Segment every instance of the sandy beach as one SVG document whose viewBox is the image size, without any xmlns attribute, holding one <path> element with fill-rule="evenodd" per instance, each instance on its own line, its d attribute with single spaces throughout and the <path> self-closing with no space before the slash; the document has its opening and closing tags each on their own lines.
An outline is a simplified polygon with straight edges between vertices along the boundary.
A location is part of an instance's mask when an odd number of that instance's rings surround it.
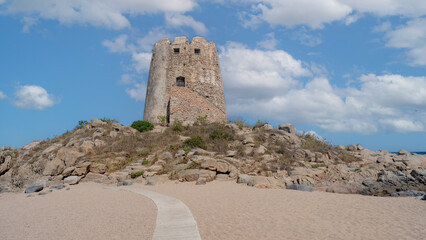
<svg viewBox="0 0 426 240">
<path fill-rule="evenodd" d="M 426 234 L 426 222 L 424 218 L 426 211 L 425 202 L 411 198 L 390 198 L 334 194 L 322 192 L 306 192 L 278 189 L 260 189 L 237 184 L 233 182 L 223 182 L 215 181 L 202 186 L 191 183 L 179 183 L 171 182 L 156 186 L 148 186 L 134 183 L 130 188 L 142 188 L 171 196 L 181 200 L 189 207 L 198 225 L 202 239 L 375 239 L 423 239 Z M 0 195 L 0 230 L 2 239 L 150 239 L 155 227 L 156 207 L 150 199 L 134 193 L 108 189 L 102 184 L 84 183 L 75 186 L 71 186 L 71 190 L 56 190 L 46 195 L 29 197 L 25 194 L 14 194 L 8 193 Z"/>
<path fill-rule="evenodd" d="M 426 222 L 424 218 L 426 211 L 426 206 L 425 202 L 411 198 L 392 198 L 336 194 L 321 192 L 306 192 L 277 189 L 260 189 L 237 184 L 233 182 L 222 182 L 216 181 L 198 187 L 192 183 L 169 183 L 153 187 L 145 186 L 139 186 L 175 197 L 183 201 L 191 210 L 198 224 L 201 236 L 204 240 L 223 239 L 424 239 L 426 235 Z"/>
<path fill-rule="evenodd" d="M 7 193 L 0 195 L 0 239 L 9 240 L 38 239 L 42 240 L 51 239 L 133 239 L 150 239 L 154 231 L 157 208 L 151 200 L 143 196 L 128 192 L 106 189 L 104 185 L 92 183 L 85 183 L 73 186 L 68 190 L 57 190 L 42 196 L 33 193 L 31 198 L 22 193 L 16 194 Z"/>
</svg>

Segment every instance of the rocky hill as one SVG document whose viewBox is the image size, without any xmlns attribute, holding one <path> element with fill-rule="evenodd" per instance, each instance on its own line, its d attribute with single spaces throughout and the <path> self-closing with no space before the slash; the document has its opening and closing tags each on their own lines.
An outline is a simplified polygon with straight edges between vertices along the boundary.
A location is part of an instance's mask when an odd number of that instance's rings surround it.
<svg viewBox="0 0 426 240">
<path fill-rule="evenodd" d="M 177 125 L 170 127 L 155 126 L 153 130 L 140 132 L 130 127 L 95 119 L 83 127 L 49 140 L 35 141 L 19 149 L 4 147 L 0 148 L 0 191 L 20 191 L 26 188 L 28 192 L 38 191 L 47 186 L 59 186 L 87 181 L 111 184 L 130 184 L 135 181 L 154 185 L 170 180 L 193 181 L 200 185 L 210 181 L 235 181 L 239 183 L 261 188 L 286 188 L 304 190 L 317 190 L 330 192 L 393 196 L 422 195 L 426 188 L 426 156 L 413 154 L 402 150 L 395 154 L 384 151 L 373 151 L 363 148 L 359 145 L 343 146 L 333 146 L 308 134 L 296 134 L 296 128 L 290 124 L 281 124 L 278 130 L 268 124 L 259 124 L 254 127 L 246 126 L 242 123 L 232 124 L 204 124 L 188 127 Z"/>
</svg>

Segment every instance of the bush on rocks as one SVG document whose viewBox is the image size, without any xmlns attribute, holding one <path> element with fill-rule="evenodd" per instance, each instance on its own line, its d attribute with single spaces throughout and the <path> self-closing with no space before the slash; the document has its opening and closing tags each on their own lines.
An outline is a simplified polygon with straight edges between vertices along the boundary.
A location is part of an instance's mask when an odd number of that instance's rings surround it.
<svg viewBox="0 0 426 240">
<path fill-rule="evenodd" d="M 187 147 L 194 148 L 198 147 L 204 149 L 206 148 L 206 145 L 204 139 L 200 136 L 194 136 L 184 141 L 183 146 L 183 148 Z"/>
<path fill-rule="evenodd" d="M 231 133 L 229 133 L 221 129 L 215 129 L 209 134 L 209 138 L 213 140 L 225 140 L 230 141 L 234 140 L 234 135 Z"/>
<path fill-rule="evenodd" d="M 136 172 L 132 172 L 130 175 L 132 179 L 136 178 L 144 174 L 144 171 L 138 171 Z"/>
<path fill-rule="evenodd" d="M 139 131 L 140 132 L 148 131 L 153 129 L 154 127 L 155 126 L 151 123 L 147 121 L 141 120 L 143 121 L 139 120 L 138 121 L 134 121 L 131 126 L 133 128 Z"/>
</svg>

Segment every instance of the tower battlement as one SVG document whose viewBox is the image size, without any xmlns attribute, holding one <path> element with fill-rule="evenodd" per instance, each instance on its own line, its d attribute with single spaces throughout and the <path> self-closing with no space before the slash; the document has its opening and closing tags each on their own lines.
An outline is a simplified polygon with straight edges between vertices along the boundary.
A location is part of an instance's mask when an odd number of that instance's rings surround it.
<svg viewBox="0 0 426 240">
<path fill-rule="evenodd" d="M 216 46 L 214 42 L 209 42 L 205 39 L 201 37 L 194 37 L 191 42 L 185 37 L 176 37 L 172 43 L 169 39 L 164 39 L 155 44 L 152 57 L 145 104 L 144 119 L 151 122 L 158 123 L 159 121 L 158 116 L 164 116 L 168 117 L 169 121 L 173 122 L 177 119 L 187 124 L 195 122 L 197 117 L 207 115 L 207 121 L 212 122 L 217 122 L 226 121 L 226 108 L 217 50 Z M 181 90 L 174 88 L 185 88 L 185 91 Z"/>
</svg>

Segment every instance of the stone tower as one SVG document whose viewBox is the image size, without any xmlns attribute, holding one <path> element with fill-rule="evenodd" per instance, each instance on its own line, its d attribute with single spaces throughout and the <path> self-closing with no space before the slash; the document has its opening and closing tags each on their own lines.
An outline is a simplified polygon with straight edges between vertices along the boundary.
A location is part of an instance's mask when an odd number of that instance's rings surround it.
<svg viewBox="0 0 426 240">
<path fill-rule="evenodd" d="M 154 123 L 160 123 L 159 116 L 167 117 L 169 123 L 179 120 L 185 124 L 191 124 L 195 122 L 197 117 L 207 115 L 207 122 L 221 122 L 226 121 L 226 111 L 223 87 L 220 70 L 217 50 L 214 42 L 207 42 L 204 38 L 198 37 L 194 37 L 190 43 L 186 37 L 176 37 L 172 43 L 168 39 L 164 39 L 155 44 L 151 61 L 144 113 L 144 120 Z"/>
</svg>

